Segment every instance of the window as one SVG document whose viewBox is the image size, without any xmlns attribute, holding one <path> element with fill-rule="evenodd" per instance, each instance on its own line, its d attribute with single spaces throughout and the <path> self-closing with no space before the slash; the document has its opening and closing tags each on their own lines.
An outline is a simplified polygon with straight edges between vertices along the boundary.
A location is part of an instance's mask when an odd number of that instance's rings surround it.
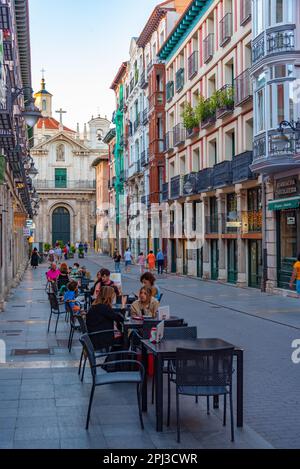
<svg viewBox="0 0 300 469">
<path fill-rule="evenodd" d="M 66 188 L 67 186 L 67 169 L 65 168 L 55 168 L 55 188 Z"/>
<path fill-rule="evenodd" d="M 217 141 L 215 140 L 211 141 L 210 141 L 208 145 L 208 167 L 212 167 L 217 164 L 218 160 L 217 149 Z"/>
<path fill-rule="evenodd" d="M 259 35 L 264 29 L 264 0 L 255 0 L 254 3 L 254 35 L 255 37 Z"/>
<path fill-rule="evenodd" d="M 286 81 L 281 83 L 276 82 L 269 85 L 270 115 L 270 124 L 271 128 L 278 128 L 278 125 L 284 120 L 290 121 L 294 119 L 294 94 L 293 81 Z"/>
<path fill-rule="evenodd" d="M 46 99 L 43 99 L 42 102 L 42 111 L 46 111 L 47 107 L 47 103 Z"/>
<path fill-rule="evenodd" d="M 256 105 L 257 112 L 257 116 L 256 114 L 257 119 L 257 123 L 256 128 L 257 126 L 257 132 L 263 131 L 265 128 L 265 120 L 264 116 L 265 112 L 265 92 L 263 88 L 256 93 L 256 99 L 257 107 Z"/>
<path fill-rule="evenodd" d="M 195 148 L 194 150 L 193 148 L 192 165 L 192 171 L 197 172 L 200 170 L 200 152 L 199 148 Z"/>
<path fill-rule="evenodd" d="M 293 0 L 268 0 L 268 8 L 269 12 L 268 17 L 268 26 L 273 26 L 284 23 L 289 23 L 293 22 Z"/>
<path fill-rule="evenodd" d="M 58 144 L 56 148 L 56 160 L 57 162 L 61 161 L 64 162 L 65 160 L 65 148 L 63 144 Z"/>
</svg>

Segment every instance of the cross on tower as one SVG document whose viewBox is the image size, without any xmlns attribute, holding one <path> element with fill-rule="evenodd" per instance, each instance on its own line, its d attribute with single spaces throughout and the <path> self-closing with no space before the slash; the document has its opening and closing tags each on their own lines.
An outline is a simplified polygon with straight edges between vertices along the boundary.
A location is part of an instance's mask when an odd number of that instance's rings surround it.
<svg viewBox="0 0 300 469">
<path fill-rule="evenodd" d="M 56 111 L 55 112 L 59 114 L 60 114 L 60 124 L 63 125 L 62 119 L 62 115 L 66 113 L 67 113 L 67 111 L 63 111 L 61 107 L 60 110 Z"/>
</svg>

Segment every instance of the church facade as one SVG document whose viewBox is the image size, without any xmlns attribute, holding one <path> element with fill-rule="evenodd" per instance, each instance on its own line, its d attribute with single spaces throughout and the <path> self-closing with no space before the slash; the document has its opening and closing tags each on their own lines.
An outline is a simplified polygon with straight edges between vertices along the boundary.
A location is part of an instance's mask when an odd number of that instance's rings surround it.
<svg viewBox="0 0 300 469">
<path fill-rule="evenodd" d="M 45 82 L 43 78 L 40 91 L 35 94 L 36 104 L 41 111 L 43 116 L 39 121 L 35 129 L 35 147 L 30 151 L 39 173 L 34 183 L 40 198 L 40 209 L 35 221 L 36 228 L 35 235 L 35 242 L 54 244 L 59 241 L 66 243 L 87 242 L 93 247 L 96 235 L 96 200 L 95 161 L 107 154 L 107 147 L 102 141 L 102 136 L 107 133 L 110 123 L 107 119 L 99 116 L 90 120 L 84 127 L 83 135 L 81 137 L 78 124 L 76 132 L 63 125 L 62 118 L 64 111 L 57 111 L 60 115 L 60 122 L 52 116 L 52 95 L 46 91 Z"/>
</svg>

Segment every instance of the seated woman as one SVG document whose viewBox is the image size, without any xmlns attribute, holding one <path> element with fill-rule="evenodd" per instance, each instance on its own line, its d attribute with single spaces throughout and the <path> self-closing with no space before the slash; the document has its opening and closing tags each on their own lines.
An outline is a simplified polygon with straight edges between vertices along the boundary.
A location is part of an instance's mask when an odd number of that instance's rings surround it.
<svg viewBox="0 0 300 469">
<path fill-rule="evenodd" d="M 93 287 L 91 289 L 91 293 L 93 298 L 96 299 L 98 296 L 100 292 L 101 286 L 101 279 L 102 281 L 101 275 L 101 271 L 98 271 L 96 277 Z"/>
<path fill-rule="evenodd" d="M 156 317 L 159 305 L 159 302 L 152 296 L 152 292 L 151 288 L 145 287 L 141 287 L 139 294 L 139 299 L 132 304 L 130 312 L 132 318 L 136 316 L 140 317 L 147 316 L 151 316 L 152 318 Z"/>
<path fill-rule="evenodd" d="M 151 289 L 152 293 L 152 296 L 158 301 L 159 301 L 161 294 L 159 287 L 156 285 L 155 284 L 155 280 L 156 280 L 153 274 L 149 272 L 145 272 L 140 278 L 140 281 L 143 285 L 144 286 Z"/>
<path fill-rule="evenodd" d="M 57 279 L 57 284 L 59 292 L 61 291 L 62 287 L 66 286 L 70 282 L 69 277 L 68 267 L 67 264 L 63 263 L 62 263 L 60 267 L 60 273 Z"/>
<path fill-rule="evenodd" d="M 120 327 L 121 324 L 124 320 L 123 315 L 114 311 L 112 305 L 115 295 L 114 288 L 107 286 L 105 287 L 101 287 L 99 294 L 88 312 L 86 319 L 86 325 L 89 333 L 108 330 L 113 331 L 115 328 L 115 324 Z M 116 332 L 111 332 L 89 336 L 96 351 L 105 348 L 109 348 L 110 346 L 117 345 L 122 341 L 122 338 L 116 329 Z"/>
</svg>

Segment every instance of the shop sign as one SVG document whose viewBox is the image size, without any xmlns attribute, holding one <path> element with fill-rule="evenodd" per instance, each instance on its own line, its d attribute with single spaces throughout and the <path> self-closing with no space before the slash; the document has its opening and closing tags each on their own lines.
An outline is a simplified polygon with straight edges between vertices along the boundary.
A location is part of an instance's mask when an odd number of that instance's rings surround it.
<svg viewBox="0 0 300 469">
<path fill-rule="evenodd" d="M 29 237 L 31 236 L 31 232 L 30 228 L 23 228 L 23 236 L 25 237 Z"/>
<path fill-rule="evenodd" d="M 275 199 L 279 198 L 283 198 L 290 197 L 297 195 L 299 191 L 299 184 L 297 176 L 293 177 L 281 179 L 276 182 Z"/>
<path fill-rule="evenodd" d="M 296 224 L 296 220 L 295 217 L 287 217 L 287 225 L 294 225 Z"/>
</svg>

